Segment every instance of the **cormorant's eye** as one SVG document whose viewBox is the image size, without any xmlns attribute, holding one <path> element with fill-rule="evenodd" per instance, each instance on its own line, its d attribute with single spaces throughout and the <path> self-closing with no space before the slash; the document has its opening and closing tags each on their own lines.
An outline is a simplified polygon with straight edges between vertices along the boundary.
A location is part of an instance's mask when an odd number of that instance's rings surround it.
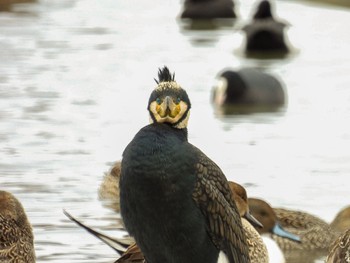
<svg viewBox="0 0 350 263">
<path fill-rule="evenodd" d="M 176 104 L 179 104 L 181 102 L 181 98 L 179 97 L 177 97 L 176 102 Z"/>
<path fill-rule="evenodd" d="M 156 99 L 156 102 L 159 106 L 161 104 L 161 100 L 158 96 Z"/>
</svg>

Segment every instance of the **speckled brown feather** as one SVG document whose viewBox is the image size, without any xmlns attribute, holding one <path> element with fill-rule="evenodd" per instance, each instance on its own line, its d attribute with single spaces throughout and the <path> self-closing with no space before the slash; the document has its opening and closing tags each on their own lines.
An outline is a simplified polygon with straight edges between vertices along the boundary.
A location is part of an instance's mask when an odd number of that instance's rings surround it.
<svg viewBox="0 0 350 263">
<path fill-rule="evenodd" d="M 110 208 L 117 212 L 120 212 L 119 182 L 120 178 L 121 165 L 121 161 L 116 161 L 113 165 L 109 172 L 105 174 L 105 175 L 101 184 L 98 190 L 98 196 L 100 200 L 107 201 L 111 201 L 106 205 Z"/>
<path fill-rule="evenodd" d="M 341 233 L 342 233 L 345 231 L 350 228 L 350 206 L 346 206 L 348 207 L 344 207 L 341 211 L 340 210 L 337 214 L 331 224 L 331 228 L 332 226 L 333 228 Z"/>
<path fill-rule="evenodd" d="M 119 259 L 114 262 L 117 263 L 146 263 L 146 261 L 144 258 L 144 256 L 140 249 L 137 245 L 136 243 L 132 243 L 127 249 Z"/>
<path fill-rule="evenodd" d="M 329 254 L 326 260 L 326 263 L 350 263 L 350 229 L 346 230 L 343 234 L 339 236 L 339 238 L 334 241 L 331 246 Z"/>
<path fill-rule="evenodd" d="M 249 252 L 251 263 L 267 263 L 269 262 L 269 258 L 267 249 L 260 235 L 255 229 L 248 221 L 243 218 L 242 217 L 242 222 L 244 231 L 246 236 L 249 249 Z"/>
<path fill-rule="evenodd" d="M 300 243 L 296 242 L 283 238 L 273 235 L 273 239 L 278 243 L 282 250 L 297 249 L 311 250 L 314 249 L 322 249 L 327 250 L 330 244 L 334 241 L 338 235 L 325 221 L 310 214 L 300 211 L 296 211 L 279 208 L 273 208 L 276 214 L 279 221 L 285 230 L 297 235 L 302 239 Z"/>
<path fill-rule="evenodd" d="M 239 213 L 238 213 L 236 205 L 231 193 L 227 179 L 219 167 L 200 151 L 198 150 L 199 161 L 196 165 L 197 179 L 193 193 L 193 198 L 207 219 L 208 221 L 209 232 L 216 247 L 225 252 L 231 262 L 250 262 L 249 257 L 249 252 Z"/>
<path fill-rule="evenodd" d="M 4 191 L 0 191 L 0 263 L 31 263 L 35 262 L 35 254 L 34 250 L 32 229 L 22 206 L 16 198 L 11 194 Z"/>
</svg>

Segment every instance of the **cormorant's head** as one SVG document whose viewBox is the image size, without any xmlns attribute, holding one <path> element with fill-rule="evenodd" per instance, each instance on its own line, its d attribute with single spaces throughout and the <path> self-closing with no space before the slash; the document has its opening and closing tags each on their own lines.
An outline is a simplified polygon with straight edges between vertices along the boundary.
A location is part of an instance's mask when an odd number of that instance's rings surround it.
<svg viewBox="0 0 350 263">
<path fill-rule="evenodd" d="M 161 69 L 159 69 L 158 76 L 158 80 L 155 79 L 157 86 L 151 94 L 148 105 L 148 109 L 150 114 L 150 118 L 151 122 L 166 123 L 176 128 L 182 129 L 187 127 L 187 124 L 189 116 L 191 105 L 190 101 L 186 92 L 175 80 L 175 74 L 171 74 L 168 68 L 165 66 Z"/>
<path fill-rule="evenodd" d="M 260 19 L 273 18 L 273 15 L 271 9 L 271 5 L 269 1 L 268 0 L 264 0 L 259 3 L 256 13 L 255 13 L 253 18 L 256 19 Z"/>
</svg>

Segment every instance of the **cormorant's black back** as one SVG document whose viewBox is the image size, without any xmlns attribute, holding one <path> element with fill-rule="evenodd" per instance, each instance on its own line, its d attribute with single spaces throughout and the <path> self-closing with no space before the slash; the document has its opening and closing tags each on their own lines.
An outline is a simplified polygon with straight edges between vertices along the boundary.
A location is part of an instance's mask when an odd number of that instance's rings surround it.
<svg viewBox="0 0 350 263">
<path fill-rule="evenodd" d="M 219 251 L 223 250 L 228 255 L 230 262 L 249 262 L 248 248 L 246 247 L 245 238 L 233 199 L 222 172 L 215 164 L 198 149 L 187 142 L 187 131 L 174 128 L 166 124 L 153 123 L 140 130 L 124 151 L 123 155 L 120 184 L 121 211 L 126 228 L 135 239 L 145 256 L 148 263 L 168 262 L 177 263 L 190 263 L 194 262 L 209 263 L 216 263 Z"/>
<path fill-rule="evenodd" d="M 148 263 L 163 262 L 185 263 L 202 262 L 215 262 L 219 250 L 214 246 L 207 233 L 205 220 L 192 198 L 192 193 L 196 179 L 194 162 L 195 164 L 197 157 L 192 154 L 191 146 L 187 142 L 185 131 L 175 129 L 166 124 L 155 123 L 142 128 L 132 142 L 128 145 L 123 154 L 123 159 L 120 184 L 121 211 L 126 228 L 135 239 L 145 256 Z M 193 251 L 184 249 L 189 248 L 193 247 Z M 168 252 L 167 247 L 173 248 Z M 192 237 L 189 233 L 193 233 Z"/>
</svg>

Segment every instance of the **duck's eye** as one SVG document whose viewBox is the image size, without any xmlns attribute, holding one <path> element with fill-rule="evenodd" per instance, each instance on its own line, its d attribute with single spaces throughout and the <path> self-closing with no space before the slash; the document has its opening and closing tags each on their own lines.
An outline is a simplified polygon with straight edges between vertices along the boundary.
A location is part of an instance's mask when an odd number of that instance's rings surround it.
<svg viewBox="0 0 350 263">
<path fill-rule="evenodd" d="M 181 98 L 179 97 L 177 97 L 176 102 L 176 104 L 179 104 L 181 102 Z"/>
<path fill-rule="evenodd" d="M 159 106 L 161 104 L 161 100 L 158 96 L 158 98 L 156 98 L 156 102 Z"/>
</svg>

